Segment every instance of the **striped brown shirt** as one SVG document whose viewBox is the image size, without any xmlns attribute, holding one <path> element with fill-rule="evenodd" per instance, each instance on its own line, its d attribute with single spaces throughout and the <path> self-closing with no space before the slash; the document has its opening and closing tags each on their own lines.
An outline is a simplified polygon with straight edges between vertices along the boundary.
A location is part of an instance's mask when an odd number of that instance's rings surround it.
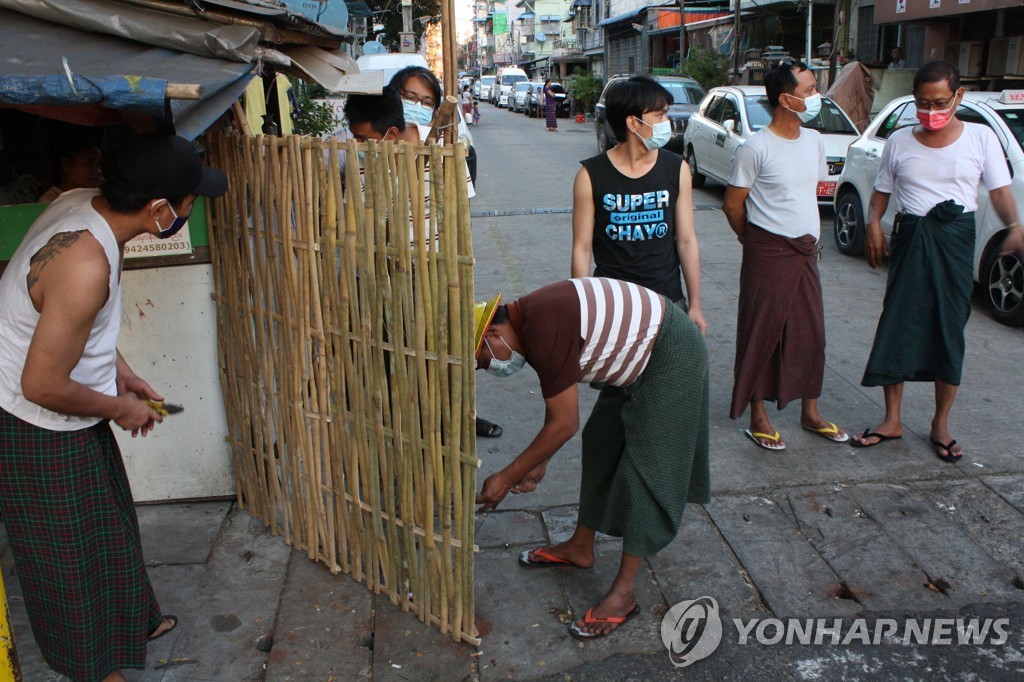
<svg viewBox="0 0 1024 682">
<path fill-rule="evenodd" d="M 582 278 L 555 283 L 534 292 L 509 305 L 510 318 L 523 345 L 525 356 L 540 378 L 543 397 L 551 398 L 578 382 L 603 383 L 615 386 L 628 386 L 638 378 L 646 367 L 665 314 L 667 302 L 663 297 L 639 285 L 606 278 Z"/>
</svg>

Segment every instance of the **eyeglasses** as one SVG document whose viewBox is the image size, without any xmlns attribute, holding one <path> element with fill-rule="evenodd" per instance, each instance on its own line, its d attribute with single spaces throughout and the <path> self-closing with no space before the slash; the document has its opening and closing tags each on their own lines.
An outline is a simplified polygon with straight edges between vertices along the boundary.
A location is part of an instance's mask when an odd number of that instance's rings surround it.
<svg viewBox="0 0 1024 682">
<path fill-rule="evenodd" d="M 930 111 L 943 110 L 950 108 L 957 95 L 955 92 L 954 95 L 949 99 L 943 102 L 926 102 L 915 99 L 914 102 L 916 107 L 920 110 Z"/>
<path fill-rule="evenodd" d="M 422 97 L 412 92 L 405 90 L 401 90 L 400 95 L 402 99 L 415 103 L 420 104 L 433 110 L 435 106 L 435 100 L 431 96 Z"/>
</svg>

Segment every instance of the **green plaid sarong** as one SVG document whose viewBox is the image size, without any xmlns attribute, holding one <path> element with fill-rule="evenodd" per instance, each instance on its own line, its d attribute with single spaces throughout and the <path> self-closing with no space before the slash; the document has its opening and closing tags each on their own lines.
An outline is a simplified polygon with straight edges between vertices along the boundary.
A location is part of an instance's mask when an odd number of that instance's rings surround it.
<svg viewBox="0 0 1024 682">
<path fill-rule="evenodd" d="M 890 243 L 890 262 L 882 312 L 862 382 L 863 386 L 883 386 L 909 381 L 941 381 L 953 385 L 960 385 L 965 348 L 965 328 L 970 314 L 973 285 L 973 259 L 976 235 L 974 213 L 966 212 L 951 199 L 934 206 L 925 217 L 899 213 L 895 222 Z"/>
<path fill-rule="evenodd" d="M 703 336 L 693 322 L 677 307 L 668 303 L 664 322 L 656 339 L 649 363 L 639 378 L 630 387 L 604 387 L 584 428 L 579 520 L 582 525 L 623 539 L 623 551 L 636 556 L 650 556 L 665 546 L 676 536 L 686 503 L 706 503 L 710 501 L 709 445 L 709 392 L 707 351 Z"/>
<path fill-rule="evenodd" d="M 78 431 L 59 432 L 38 428 L 0 409 L 0 506 L 34 634 L 42 654 L 52 669 L 74 680 L 99 681 L 115 670 L 145 667 L 147 636 L 161 623 L 161 613 L 145 569 L 136 514 L 120 451 L 107 421 Z"/>
</svg>

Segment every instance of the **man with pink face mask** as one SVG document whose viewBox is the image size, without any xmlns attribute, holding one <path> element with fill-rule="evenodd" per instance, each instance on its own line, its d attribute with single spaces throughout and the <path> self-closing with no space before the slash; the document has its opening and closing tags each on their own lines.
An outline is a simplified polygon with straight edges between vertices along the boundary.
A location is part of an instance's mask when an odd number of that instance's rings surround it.
<svg viewBox="0 0 1024 682">
<path fill-rule="evenodd" d="M 945 462 L 958 462 L 964 450 L 950 434 L 948 419 L 961 377 L 973 279 L 973 258 L 976 234 L 974 214 L 980 183 L 988 189 L 992 207 L 1011 229 L 1019 230 L 1017 211 L 1009 187 L 1011 178 L 1001 145 L 990 127 L 961 121 L 954 116 L 964 94 L 956 67 L 938 60 L 922 66 L 915 76 L 913 90 L 919 125 L 898 130 L 887 140 L 869 206 L 866 245 L 870 265 L 877 268 L 885 254 L 890 257 L 883 308 L 862 385 L 883 387 L 886 408 L 884 422 L 854 438 L 854 447 L 867 447 L 902 437 L 901 404 L 904 381 L 930 381 L 935 383 L 935 409 L 929 437 L 936 455 Z M 894 193 L 897 211 L 889 245 L 885 240 L 879 223 Z"/>
</svg>

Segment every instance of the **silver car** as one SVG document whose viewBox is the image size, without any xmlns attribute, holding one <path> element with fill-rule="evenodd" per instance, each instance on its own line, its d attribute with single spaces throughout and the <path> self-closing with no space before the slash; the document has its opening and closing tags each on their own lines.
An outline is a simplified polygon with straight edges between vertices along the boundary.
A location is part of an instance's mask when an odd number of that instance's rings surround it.
<svg viewBox="0 0 1024 682">
<path fill-rule="evenodd" d="M 893 100 L 883 108 L 863 133 L 850 145 L 846 164 L 840 177 L 835 199 L 835 242 L 841 252 L 854 257 L 864 252 L 867 208 L 880 164 L 881 153 L 888 137 L 899 128 L 917 124 L 916 108 L 910 95 Z M 989 202 L 988 192 L 981 186 L 978 196 L 978 208 L 975 214 L 977 234 L 974 257 L 974 278 L 980 285 L 993 316 L 1002 323 L 1015 326 L 1024 326 L 1024 266 L 1018 254 L 1000 254 L 998 249 L 1008 232 Z M 966 92 L 956 115 L 960 120 L 988 125 L 995 133 L 1005 153 L 1012 177 L 1010 188 L 1019 211 L 1024 207 L 1024 91 Z M 891 200 L 880 223 L 887 240 L 894 222 L 895 202 Z"/>
</svg>

